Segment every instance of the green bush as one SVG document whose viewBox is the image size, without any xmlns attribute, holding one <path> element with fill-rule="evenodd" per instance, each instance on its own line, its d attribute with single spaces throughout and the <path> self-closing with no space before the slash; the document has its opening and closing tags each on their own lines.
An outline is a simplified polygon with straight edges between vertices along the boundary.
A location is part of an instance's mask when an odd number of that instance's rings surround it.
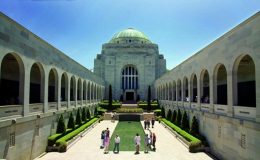
<svg viewBox="0 0 260 160">
<path fill-rule="evenodd" d="M 141 108 L 119 108 L 115 111 L 118 113 L 143 113 L 143 109 Z"/>
<path fill-rule="evenodd" d="M 52 135 L 49 137 L 48 138 L 48 146 L 53 146 L 57 140 L 58 139 L 62 137 L 64 135 L 60 133 Z"/>
<path fill-rule="evenodd" d="M 94 116 L 97 116 L 98 114 L 97 106 L 95 106 L 94 112 Z"/>
<path fill-rule="evenodd" d="M 76 118 L 76 125 L 80 126 L 82 122 L 81 120 L 80 109 L 81 108 L 78 108 Z"/>
<path fill-rule="evenodd" d="M 167 120 L 169 120 L 170 121 L 172 117 L 172 113 L 171 110 L 168 110 L 167 117 L 166 116 Z"/>
<path fill-rule="evenodd" d="M 82 110 L 82 114 L 81 117 L 83 122 L 86 122 L 86 115 L 85 106 Z"/>
<path fill-rule="evenodd" d="M 59 147 L 59 151 L 61 152 L 65 152 L 67 147 L 67 141 L 68 141 L 90 126 L 91 125 L 99 119 L 97 118 L 93 118 L 93 119 L 83 125 L 71 132 L 57 140 L 55 144 Z"/>
<path fill-rule="evenodd" d="M 181 125 L 182 114 L 179 108 L 178 110 L 175 124 L 179 126 Z"/>
<path fill-rule="evenodd" d="M 184 113 L 182 117 L 181 125 L 182 129 L 183 129 L 188 132 L 189 132 L 189 128 L 190 130 L 189 126 L 189 122 L 188 117 L 186 111 L 184 111 Z"/>
<path fill-rule="evenodd" d="M 91 117 L 90 112 L 90 111 L 91 110 L 87 109 L 87 118 L 89 121 Z"/>
<path fill-rule="evenodd" d="M 177 113 L 176 110 L 174 110 L 172 116 L 171 122 L 174 123 L 176 122 Z"/>
<path fill-rule="evenodd" d="M 162 118 L 165 118 L 165 110 L 163 106 L 161 109 L 161 114 Z"/>
<path fill-rule="evenodd" d="M 201 146 L 202 142 L 197 138 L 193 136 L 187 132 L 183 130 L 169 121 L 164 118 L 161 120 L 168 126 L 174 130 L 180 135 L 188 141 L 190 142 L 189 149 L 190 152 L 195 152 L 197 148 Z"/>
<path fill-rule="evenodd" d="M 68 121 L 67 128 L 75 129 L 75 123 L 74 118 L 72 113 L 70 113 L 70 116 Z"/>
<path fill-rule="evenodd" d="M 56 133 L 58 133 L 65 134 L 66 132 L 66 128 L 64 120 L 63 115 L 61 115 L 58 121 Z"/>
<path fill-rule="evenodd" d="M 193 115 L 192 124 L 191 122 L 190 132 L 191 134 L 196 135 L 198 136 L 199 134 L 199 125 L 196 117 L 194 116 Z"/>
</svg>

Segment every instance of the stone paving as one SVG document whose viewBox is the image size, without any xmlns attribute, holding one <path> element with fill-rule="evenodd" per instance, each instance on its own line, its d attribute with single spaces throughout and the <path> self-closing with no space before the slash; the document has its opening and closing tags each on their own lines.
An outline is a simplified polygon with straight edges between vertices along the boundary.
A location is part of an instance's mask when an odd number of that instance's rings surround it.
<svg viewBox="0 0 260 160">
<path fill-rule="evenodd" d="M 118 122 L 117 121 L 113 123 L 110 121 L 103 121 L 97 125 L 89 132 L 67 150 L 67 152 L 63 153 L 52 152 L 48 153 L 41 157 L 36 159 L 43 160 L 72 160 L 70 159 L 77 160 L 206 160 L 213 159 L 206 154 L 202 152 L 198 153 L 189 153 L 188 149 L 170 133 L 171 132 L 156 121 L 155 126 L 152 130 L 157 136 L 156 148 L 157 148 L 156 152 L 150 151 L 147 155 L 142 151 L 139 155 L 135 155 L 133 151 L 122 151 L 118 154 L 114 154 L 114 153 L 110 151 L 109 154 L 103 154 L 103 149 L 99 148 L 101 142 L 100 135 L 101 131 L 109 127 L 111 132 L 111 136 Z M 134 146 L 134 141 L 133 144 L 129 144 Z M 148 133 L 148 130 L 145 131 Z"/>
</svg>

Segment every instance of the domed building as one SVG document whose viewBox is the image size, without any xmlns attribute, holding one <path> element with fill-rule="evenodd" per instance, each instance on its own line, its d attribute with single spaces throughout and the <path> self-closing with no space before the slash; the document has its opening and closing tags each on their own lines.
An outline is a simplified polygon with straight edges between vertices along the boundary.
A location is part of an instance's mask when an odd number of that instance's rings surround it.
<svg viewBox="0 0 260 160">
<path fill-rule="evenodd" d="M 137 30 L 132 28 L 128 28 L 115 34 L 109 42 L 102 45 L 102 49 L 101 54 L 98 54 L 94 62 L 94 73 L 99 76 L 105 80 L 106 92 L 105 96 L 108 96 L 108 87 L 111 83 L 113 94 L 113 99 L 122 99 L 125 101 L 135 101 L 138 99 L 146 99 L 149 84 L 152 87 L 155 80 L 165 73 L 166 69 L 166 61 L 163 55 L 159 54 L 158 45 L 153 43 L 145 34 Z M 155 98 L 155 93 L 152 88 L 152 98 Z"/>
</svg>

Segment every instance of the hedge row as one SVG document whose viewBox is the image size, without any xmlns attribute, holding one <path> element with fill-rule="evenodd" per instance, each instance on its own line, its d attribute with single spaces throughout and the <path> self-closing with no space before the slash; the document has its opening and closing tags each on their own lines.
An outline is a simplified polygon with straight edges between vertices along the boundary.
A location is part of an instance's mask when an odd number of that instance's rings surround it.
<svg viewBox="0 0 260 160">
<path fill-rule="evenodd" d="M 190 152 L 195 152 L 196 150 L 196 148 L 200 147 L 202 143 L 201 140 L 200 140 L 197 138 L 191 135 L 185 131 L 183 130 L 179 127 L 175 125 L 169 121 L 164 118 L 162 118 L 162 121 L 168 126 L 174 130 L 180 135 L 188 141 L 190 142 L 189 149 Z"/>
<path fill-rule="evenodd" d="M 85 124 L 81 126 L 73 131 L 57 140 L 55 144 L 59 147 L 59 151 L 61 152 L 65 152 L 67 148 L 67 141 L 68 141 L 77 135 L 84 130 L 90 126 L 95 122 L 99 119 L 98 118 L 94 118 Z"/>
<path fill-rule="evenodd" d="M 143 109 L 141 108 L 119 108 L 115 111 L 118 113 L 143 113 Z"/>
</svg>

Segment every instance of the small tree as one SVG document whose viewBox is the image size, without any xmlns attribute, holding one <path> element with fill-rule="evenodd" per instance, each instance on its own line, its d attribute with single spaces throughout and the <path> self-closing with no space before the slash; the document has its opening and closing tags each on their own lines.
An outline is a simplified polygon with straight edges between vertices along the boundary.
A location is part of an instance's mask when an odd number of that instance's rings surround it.
<svg viewBox="0 0 260 160">
<path fill-rule="evenodd" d="M 80 108 L 77 110 L 76 121 L 76 125 L 81 125 L 81 121 Z"/>
<path fill-rule="evenodd" d="M 60 133 L 65 134 L 66 132 L 66 127 L 64 121 L 63 115 L 61 115 L 58 121 L 56 133 Z"/>
<path fill-rule="evenodd" d="M 175 124 L 179 126 L 181 125 L 182 114 L 179 108 L 178 110 Z"/>
<path fill-rule="evenodd" d="M 172 116 L 172 114 L 171 110 L 168 110 L 167 116 L 167 120 L 171 120 Z"/>
<path fill-rule="evenodd" d="M 82 116 L 81 114 L 82 120 L 84 123 L 86 120 L 86 115 L 85 108 L 83 108 L 82 111 Z"/>
<path fill-rule="evenodd" d="M 162 118 L 165 118 L 165 110 L 163 106 L 161 109 L 161 112 Z"/>
<path fill-rule="evenodd" d="M 197 118 L 194 116 L 193 117 L 191 125 L 190 132 L 191 134 L 197 136 L 195 135 L 199 135 L 199 126 Z"/>
<path fill-rule="evenodd" d="M 148 92 L 147 101 L 147 110 L 150 111 L 151 111 L 151 88 L 149 84 L 148 88 Z"/>
<path fill-rule="evenodd" d="M 186 130 L 184 131 L 189 131 L 190 127 L 189 129 L 189 122 L 188 117 L 186 111 L 184 111 L 184 113 L 182 117 L 181 125 L 182 129 Z"/>
<path fill-rule="evenodd" d="M 97 111 L 98 106 L 96 106 L 94 110 L 94 115 L 97 116 L 98 114 L 98 109 Z"/>
<path fill-rule="evenodd" d="M 112 87 L 110 83 L 109 88 L 109 108 L 112 109 Z"/>
<path fill-rule="evenodd" d="M 68 120 L 67 128 L 75 129 L 75 125 L 74 118 L 72 113 L 70 113 L 69 122 Z"/>
<path fill-rule="evenodd" d="M 89 109 L 87 111 L 87 118 L 89 121 L 91 117 Z"/>
<path fill-rule="evenodd" d="M 171 122 L 174 123 L 176 122 L 176 118 L 177 114 L 176 110 L 174 110 L 172 115 Z"/>
</svg>

